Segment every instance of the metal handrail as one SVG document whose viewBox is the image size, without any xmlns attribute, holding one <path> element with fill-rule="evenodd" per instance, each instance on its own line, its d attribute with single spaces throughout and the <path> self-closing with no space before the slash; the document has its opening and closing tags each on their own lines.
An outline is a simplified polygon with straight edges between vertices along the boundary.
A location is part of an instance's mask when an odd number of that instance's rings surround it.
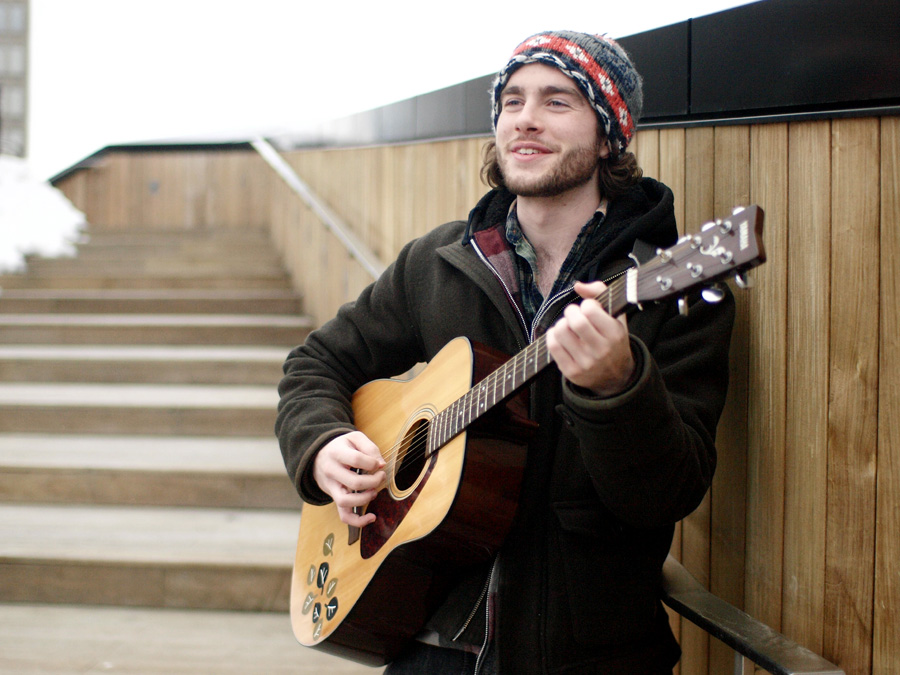
<svg viewBox="0 0 900 675">
<path fill-rule="evenodd" d="M 677 560 L 670 555 L 663 566 L 663 602 L 679 614 L 766 670 L 776 675 L 845 675 L 844 671 L 837 666 L 714 595 L 702 586 Z M 735 672 L 740 673 L 740 661 L 738 657 Z"/>
<path fill-rule="evenodd" d="M 261 138 L 252 141 L 251 145 L 318 217 L 321 221 L 342 243 L 348 251 L 374 279 L 378 278 L 386 267 L 380 260 L 327 205 L 323 203 L 269 142 Z"/>
</svg>

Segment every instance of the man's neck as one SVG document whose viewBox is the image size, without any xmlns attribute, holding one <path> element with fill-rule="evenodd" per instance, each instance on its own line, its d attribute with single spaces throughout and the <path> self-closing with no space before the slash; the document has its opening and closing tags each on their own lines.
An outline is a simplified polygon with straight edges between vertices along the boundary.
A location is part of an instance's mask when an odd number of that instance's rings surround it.
<svg viewBox="0 0 900 675">
<path fill-rule="evenodd" d="M 556 278 L 562 265 L 583 227 L 593 216 L 602 201 L 596 182 L 591 185 L 553 197 L 518 197 L 516 203 L 517 219 L 522 230 L 534 249 L 537 256 L 539 276 L 538 285 L 545 297 Z"/>
</svg>

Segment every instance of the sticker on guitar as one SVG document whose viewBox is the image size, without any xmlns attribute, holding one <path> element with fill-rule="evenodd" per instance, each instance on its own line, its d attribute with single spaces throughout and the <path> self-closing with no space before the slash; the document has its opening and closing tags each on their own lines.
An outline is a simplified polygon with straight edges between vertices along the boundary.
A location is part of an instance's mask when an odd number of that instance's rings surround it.
<svg viewBox="0 0 900 675">
<path fill-rule="evenodd" d="M 332 620 L 337 613 L 339 605 L 338 598 L 335 594 L 339 582 L 335 577 L 329 580 L 330 566 L 327 561 L 322 561 L 318 566 L 311 564 L 307 576 L 307 584 L 311 589 L 304 600 L 301 611 L 303 615 L 311 615 L 311 619 L 314 626 L 313 635 L 316 640 L 321 634 L 323 626 L 322 618 L 323 602 L 327 600 L 324 608 L 326 620 Z M 333 556 L 334 534 L 330 533 L 326 536 L 322 546 L 324 556 Z M 314 585 L 319 590 L 311 590 Z"/>
</svg>

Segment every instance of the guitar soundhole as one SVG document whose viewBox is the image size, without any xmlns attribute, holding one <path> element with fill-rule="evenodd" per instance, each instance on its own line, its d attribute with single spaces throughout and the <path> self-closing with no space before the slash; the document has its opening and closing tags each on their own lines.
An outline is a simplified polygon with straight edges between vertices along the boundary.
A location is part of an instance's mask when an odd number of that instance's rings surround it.
<svg viewBox="0 0 900 675">
<path fill-rule="evenodd" d="M 399 492 L 404 492 L 413 487 L 425 468 L 426 463 L 428 430 L 429 426 L 428 420 L 423 419 L 415 422 L 408 430 L 400 446 L 397 469 L 395 473 L 394 484 Z"/>
</svg>

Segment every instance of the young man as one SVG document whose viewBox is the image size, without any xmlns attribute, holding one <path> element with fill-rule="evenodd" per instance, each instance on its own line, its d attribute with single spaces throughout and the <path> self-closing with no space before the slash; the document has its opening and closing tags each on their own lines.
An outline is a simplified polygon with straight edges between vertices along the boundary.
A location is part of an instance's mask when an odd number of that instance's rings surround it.
<svg viewBox="0 0 900 675">
<path fill-rule="evenodd" d="M 367 381 L 400 373 L 435 356 L 450 340 L 461 335 L 513 355 L 543 333 L 556 367 L 546 368 L 530 386 L 531 415 L 539 430 L 529 444 L 520 502 L 511 530 L 495 560 L 461 578 L 415 644 L 389 666 L 387 673 L 621 673 L 669 673 L 680 655 L 659 599 L 660 570 L 671 542 L 674 524 L 697 507 L 710 485 L 715 465 L 714 433 L 725 398 L 733 303 L 730 296 L 716 306 L 693 301 L 688 316 L 681 316 L 671 301 L 616 319 L 594 299 L 610 279 L 634 263 L 628 258 L 637 249 L 671 246 L 677 237 L 670 189 L 642 175 L 628 147 L 642 103 L 641 80 L 624 51 L 613 40 L 581 33 L 548 31 L 523 41 L 496 79 L 493 92 L 494 140 L 488 145 L 483 173 L 494 187 L 471 212 L 468 222 L 448 223 L 406 246 L 386 274 L 288 356 L 277 427 L 287 467 L 305 501 L 319 505 L 333 500 L 346 524 L 365 527 L 376 517 L 363 511 L 386 479 L 381 451 L 353 425 L 348 397 Z"/>
</svg>

